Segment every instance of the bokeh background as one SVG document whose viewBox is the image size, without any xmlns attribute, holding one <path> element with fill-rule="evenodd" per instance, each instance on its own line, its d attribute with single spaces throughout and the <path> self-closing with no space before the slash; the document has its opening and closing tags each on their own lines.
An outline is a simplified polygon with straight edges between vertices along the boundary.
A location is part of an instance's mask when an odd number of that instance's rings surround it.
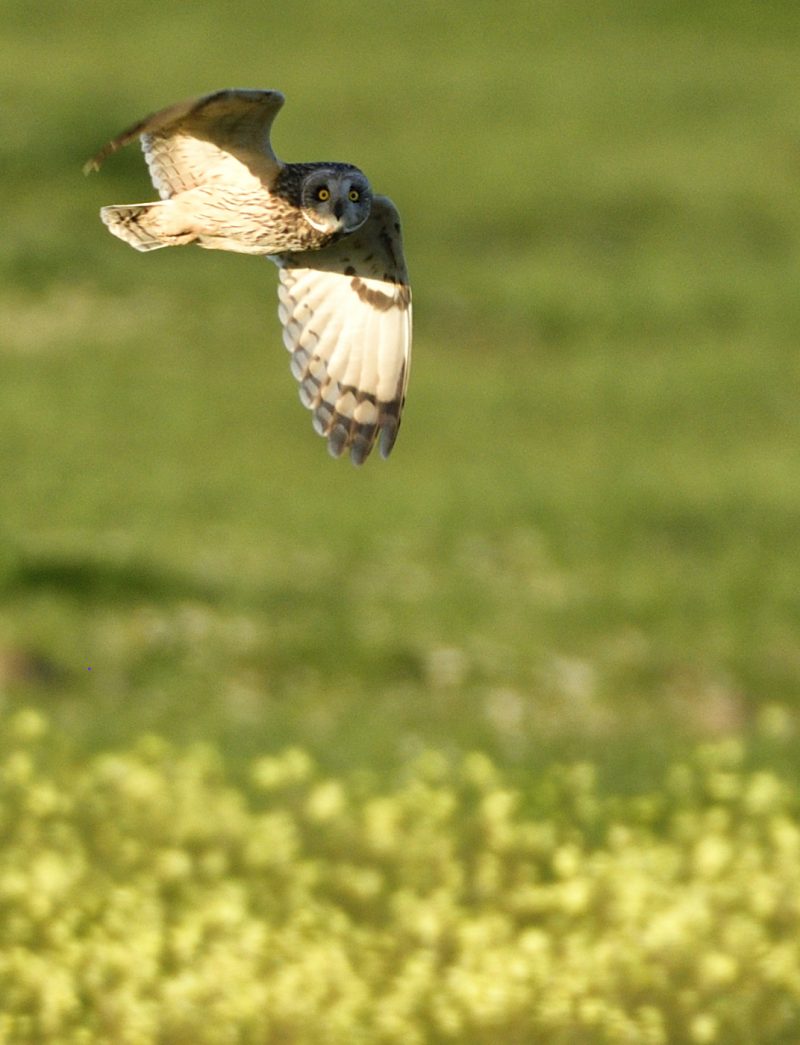
<svg viewBox="0 0 800 1045">
<path fill-rule="evenodd" d="M 794 3 L 541 0 L 536 3 L 236 3 L 71 2 L 37 5 L 4 2 L 0 171 L 3 185 L 0 300 L 0 689 L 4 714 L 33 708 L 56 729 L 58 757 L 72 768 L 152 734 L 179 746 L 210 743 L 234 778 L 255 758 L 297 746 L 328 774 L 370 771 L 387 786 L 425 750 L 452 760 L 479 750 L 523 789 L 555 765 L 579 759 L 594 765 L 602 791 L 642 793 L 699 743 L 734 738 L 746 763 L 797 779 L 800 677 L 800 365 L 800 8 Z M 261 259 L 190 249 L 140 255 L 110 237 L 97 219 L 99 206 L 154 197 L 138 149 L 128 148 L 87 179 L 80 165 L 117 131 L 164 104 L 225 86 L 278 87 L 288 98 L 272 135 L 277 154 L 289 160 L 343 159 L 357 164 L 400 207 L 415 298 L 414 360 L 403 428 L 391 460 L 370 459 L 362 469 L 331 460 L 298 401 L 276 315 L 276 270 Z"/>
</svg>

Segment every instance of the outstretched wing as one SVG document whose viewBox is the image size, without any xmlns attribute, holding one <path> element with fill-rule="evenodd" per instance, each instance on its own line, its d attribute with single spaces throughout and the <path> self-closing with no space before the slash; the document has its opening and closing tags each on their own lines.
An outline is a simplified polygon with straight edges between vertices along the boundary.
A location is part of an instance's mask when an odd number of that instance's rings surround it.
<svg viewBox="0 0 800 1045">
<path fill-rule="evenodd" d="M 280 267 L 279 308 L 285 346 L 293 353 L 291 368 L 300 385 L 300 400 L 313 411 L 314 430 L 327 438 L 331 454 L 337 457 L 349 451 L 353 463 L 362 464 L 378 438 L 382 457 L 388 457 L 396 439 L 407 386 L 411 347 L 411 294 L 404 260 L 398 212 L 390 200 L 380 196 L 373 198 L 369 220 L 356 232 L 321 250 L 279 255 L 272 258 Z"/>
<path fill-rule="evenodd" d="M 97 169 L 108 156 L 140 136 L 152 180 L 162 198 L 215 180 L 242 185 L 254 181 L 270 183 L 281 166 L 270 145 L 270 129 L 275 116 L 284 103 L 284 96 L 278 91 L 229 89 L 222 90 L 200 98 L 175 104 L 145 118 L 113 139 L 84 166 L 86 172 Z"/>
</svg>

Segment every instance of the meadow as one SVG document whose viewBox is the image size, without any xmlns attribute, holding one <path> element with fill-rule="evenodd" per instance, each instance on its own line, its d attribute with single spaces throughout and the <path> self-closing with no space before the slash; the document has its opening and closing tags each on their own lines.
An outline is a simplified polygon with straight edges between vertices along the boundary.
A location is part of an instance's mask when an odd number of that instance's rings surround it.
<svg viewBox="0 0 800 1045">
<path fill-rule="evenodd" d="M 201 0 L 190 7 L 88 1 L 49 7 L 4 3 L 0 163 L 5 219 L 0 251 L 0 700 L 8 775 L 41 773 L 56 827 L 43 830 L 22 789 L 4 800 L 0 980 L 0 1040 L 17 1041 L 738 1041 L 796 1041 L 800 1033 L 799 888 L 790 871 L 800 796 L 799 356 L 800 187 L 800 13 L 793 3 L 565 2 L 484 5 L 309 3 L 299 9 Z M 110 237 L 96 216 L 101 205 L 154 198 L 139 151 L 131 147 L 87 179 L 80 167 L 111 135 L 161 105 L 223 86 L 278 87 L 288 98 L 272 135 L 280 157 L 354 161 L 400 209 L 414 294 L 415 346 L 407 408 L 393 456 L 357 468 L 330 459 L 299 402 L 279 334 L 274 267 L 256 258 L 186 248 L 140 255 Z M 189 810 L 209 807 L 214 889 L 230 890 L 254 920 L 236 960 L 248 1013 L 215 1006 L 202 1038 L 190 1012 L 205 996 L 165 985 L 196 971 L 196 951 L 165 942 L 208 878 L 193 833 L 183 830 L 176 786 Z M 568 918 L 539 897 L 511 909 L 504 889 L 442 880 L 425 808 L 407 813 L 420 864 L 409 872 L 391 845 L 376 870 L 368 829 L 344 814 L 382 798 L 393 809 L 415 785 L 445 793 L 447 868 L 511 864 L 516 889 L 546 887 L 570 851 L 586 897 Z M 298 983 L 315 979 L 325 939 L 374 955 L 369 971 L 329 989 L 353 1004 L 325 1036 L 311 1016 L 265 1017 L 278 1003 L 266 954 L 275 941 Z M 152 974 L 103 1023 L 91 949 L 127 900 L 150 897 Z M 520 811 L 502 859 L 475 826 L 474 800 L 462 797 L 464 766 L 491 766 L 499 793 L 516 795 Z M 455 956 L 468 957 L 483 931 L 524 971 L 484 1008 Z M 691 856 L 706 834 L 755 857 L 711 862 L 719 889 L 700 923 L 670 912 L 705 865 Z M 75 902 L 56 942 L 28 924 L 37 852 Z M 303 885 L 276 914 L 275 881 L 239 852 L 252 820 Z M 374 1016 L 393 960 L 413 954 L 419 988 L 393 1030 Z M 279 793 L 263 826 L 254 771 L 291 751 L 305 768 L 285 809 Z M 615 897 L 631 867 L 673 935 L 644 954 L 646 903 L 626 922 Z M 453 902 L 439 936 L 407 939 L 400 907 Z M 48 978 L 79 952 L 82 971 L 57 1005 L 29 987 L 32 967 Z M 596 816 L 586 821 L 554 784 L 588 773 Z M 86 840 L 119 830 L 142 859 L 102 871 L 111 847 Z M 314 794 L 334 794 L 330 848 L 315 850 Z M 540 949 L 574 959 L 558 1010 Z M 753 912 L 743 882 L 773 861 L 768 901 Z M 16 752 L 27 731 L 47 735 L 36 772 Z M 687 797 L 675 784 L 688 765 L 718 781 Z M 163 850 L 184 869 L 185 889 L 161 881 Z M 629 969 L 602 963 L 621 940 L 632 949 Z M 632 968 L 643 970 L 639 990 L 620 991 Z M 112 765 L 118 803 L 102 804 Z M 125 982 L 125 934 L 113 969 Z M 224 834 L 231 793 L 237 826 Z M 64 879 L 67 856 L 82 870 Z"/>
</svg>

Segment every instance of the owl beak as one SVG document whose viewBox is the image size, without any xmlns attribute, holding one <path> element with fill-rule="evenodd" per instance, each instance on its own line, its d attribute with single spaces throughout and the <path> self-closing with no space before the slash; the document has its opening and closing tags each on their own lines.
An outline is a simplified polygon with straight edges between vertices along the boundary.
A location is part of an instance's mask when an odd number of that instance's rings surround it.
<svg viewBox="0 0 800 1045">
<path fill-rule="evenodd" d="M 333 209 L 333 213 L 336 219 L 340 221 L 343 215 L 344 207 L 344 203 L 340 200 L 336 202 L 336 203 Z"/>
</svg>

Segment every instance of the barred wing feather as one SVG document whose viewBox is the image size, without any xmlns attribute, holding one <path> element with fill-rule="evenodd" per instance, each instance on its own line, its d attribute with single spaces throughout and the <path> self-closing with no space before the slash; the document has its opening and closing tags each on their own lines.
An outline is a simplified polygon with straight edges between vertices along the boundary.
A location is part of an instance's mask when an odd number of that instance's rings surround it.
<svg viewBox="0 0 800 1045">
<path fill-rule="evenodd" d="M 348 452 L 354 464 L 362 464 L 377 441 L 382 457 L 388 457 L 396 439 L 405 398 L 411 351 L 411 295 L 403 254 L 399 220 L 396 208 L 386 197 L 374 197 L 370 217 L 359 230 L 321 250 L 273 256 L 280 268 L 279 309 L 285 346 L 292 354 L 291 371 L 299 383 L 301 402 L 313 412 L 314 430 L 327 438 L 331 455 L 338 457 Z"/>
</svg>

